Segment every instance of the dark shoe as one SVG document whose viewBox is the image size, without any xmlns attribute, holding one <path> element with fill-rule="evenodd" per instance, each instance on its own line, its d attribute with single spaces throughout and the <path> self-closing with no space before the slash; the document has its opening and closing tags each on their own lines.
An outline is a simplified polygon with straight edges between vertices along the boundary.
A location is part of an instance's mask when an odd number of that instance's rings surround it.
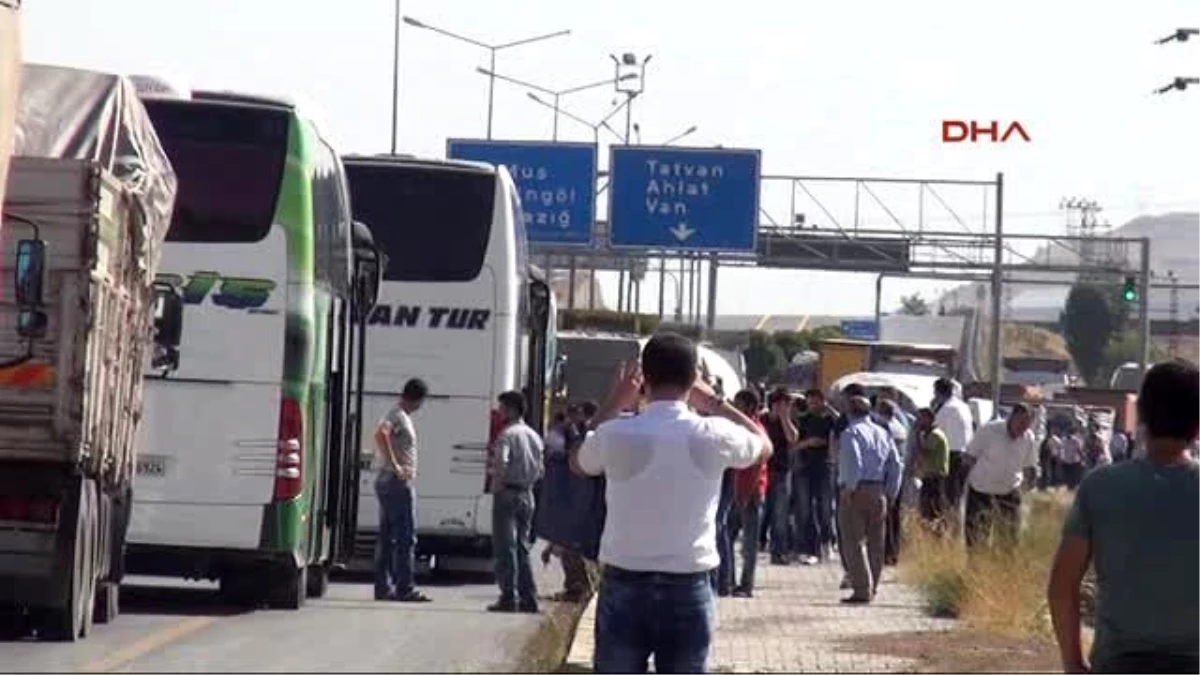
<svg viewBox="0 0 1200 675">
<path fill-rule="evenodd" d="M 513 613 L 517 611 L 517 606 L 514 600 L 501 600 L 488 606 L 486 611 L 497 613 Z"/>
<path fill-rule="evenodd" d="M 375 601 L 393 601 L 397 598 L 394 593 L 377 593 L 373 596 Z"/>
<path fill-rule="evenodd" d="M 586 596 L 585 592 L 577 591 L 572 591 L 564 590 L 552 596 L 551 600 L 555 602 L 572 603 L 579 603 L 583 601 Z"/>
<path fill-rule="evenodd" d="M 844 576 L 839 586 L 839 590 L 849 590 L 852 586 L 850 579 L 848 577 Z"/>
<path fill-rule="evenodd" d="M 855 605 L 860 604 L 868 604 L 871 602 L 871 598 L 867 596 L 863 596 L 855 594 L 849 597 L 841 599 L 841 603 L 846 604 L 851 604 Z"/>
<path fill-rule="evenodd" d="M 717 595 L 720 597 L 729 597 L 731 594 L 731 589 L 727 587 L 719 587 L 717 590 Z"/>
<path fill-rule="evenodd" d="M 394 600 L 399 602 L 414 603 L 424 603 L 431 602 L 431 598 L 430 598 L 419 591 L 414 589 L 405 593 L 395 596 Z"/>
<path fill-rule="evenodd" d="M 535 602 L 520 602 L 516 608 L 516 612 L 527 614 L 537 614 L 540 612 L 538 604 Z"/>
<path fill-rule="evenodd" d="M 789 562 L 786 558 L 774 556 L 772 556 L 769 562 L 773 565 L 781 566 L 785 566 L 789 564 Z"/>
<path fill-rule="evenodd" d="M 737 588 L 733 590 L 733 596 L 739 598 L 753 598 L 753 593 L 752 589 L 743 586 Z"/>
</svg>

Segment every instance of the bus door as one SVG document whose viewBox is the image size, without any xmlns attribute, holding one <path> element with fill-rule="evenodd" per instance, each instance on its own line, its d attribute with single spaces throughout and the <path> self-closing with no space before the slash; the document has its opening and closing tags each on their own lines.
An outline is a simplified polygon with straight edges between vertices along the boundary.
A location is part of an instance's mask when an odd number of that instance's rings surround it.
<svg viewBox="0 0 1200 675">
<path fill-rule="evenodd" d="M 338 490 L 327 502 L 334 505 L 333 547 L 330 558 L 335 565 L 345 565 L 353 555 L 357 528 L 361 466 L 362 412 L 364 389 L 366 334 L 367 319 L 376 301 L 382 274 L 381 254 L 375 247 L 366 224 L 354 222 L 354 285 L 350 301 L 339 322 L 344 332 L 346 361 L 342 381 L 340 403 L 342 423 L 339 429 L 342 450 L 338 459 L 340 468 L 338 480 L 329 482 Z"/>
</svg>

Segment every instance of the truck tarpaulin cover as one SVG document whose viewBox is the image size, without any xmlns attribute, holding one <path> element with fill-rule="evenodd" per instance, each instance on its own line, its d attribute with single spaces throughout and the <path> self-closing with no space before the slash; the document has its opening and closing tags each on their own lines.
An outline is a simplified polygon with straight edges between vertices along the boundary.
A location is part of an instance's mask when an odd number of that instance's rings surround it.
<svg viewBox="0 0 1200 675">
<path fill-rule="evenodd" d="M 175 174 L 133 84 L 123 76 L 55 66 L 24 64 L 22 71 L 14 149 L 15 156 L 74 159 L 95 161 L 120 181 L 145 216 L 144 221 L 133 225 L 142 270 L 156 269 L 161 246 L 170 224 L 177 186 Z M 7 204 L 8 208 L 20 212 L 20 204 Z"/>
</svg>

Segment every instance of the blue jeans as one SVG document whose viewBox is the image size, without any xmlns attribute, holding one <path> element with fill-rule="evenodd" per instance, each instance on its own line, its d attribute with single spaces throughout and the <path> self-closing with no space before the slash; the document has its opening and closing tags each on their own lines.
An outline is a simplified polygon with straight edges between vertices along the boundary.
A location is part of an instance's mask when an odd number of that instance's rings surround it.
<svg viewBox="0 0 1200 675">
<path fill-rule="evenodd" d="M 414 579 L 416 535 L 415 491 L 412 485 L 391 473 L 380 471 L 375 483 L 375 489 L 379 504 L 379 529 L 375 553 L 375 597 L 380 598 L 395 594 L 404 595 L 414 590 Z"/>
<path fill-rule="evenodd" d="M 656 673 L 705 673 L 713 634 L 714 604 L 712 589 L 707 574 L 677 575 L 654 573 L 626 573 L 608 569 L 600 586 L 597 603 L 593 671 L 597 673 L 646 673 L 652 654 Z"/>
<path fill-rule="evenodd" d="M 493 541 L 495 572 L 501 595 L 501 601 L 508 603 L 519 599 L 523 605 L 536 605 L 537 592 L 530 561 L 532 520 L 535 507 L 535 499 L 531 489 L 521 490 L 502 488 L 493 496 Z"/>
<path fill-rule="evenodd" d="M 814 461 L 794 469 L 792 484 L 795 496 L 795 515 L 798 540 L 797 547 L 803 553 L 811 555 L 820 554 L 820 545 L 832 545 L 835 539 L 833 523 L 833 508 L 834 496 L 832 468 L 826 461 Z"/>
<path fill-rule="evenodd" d="M 726 470 L 723 476 L 716 518 L 716 542 L 720 560 L 719 566 L 711 575 L 714 590 L 719 592 L 728 593 L 733 586 L 735 573 L 734 568 L 734 542 L 730 526 L 730 520 L 733 509 L 734 495 L 734 482 L 731 470 Z"/>
<path fill-rule="evenodd" d="M 742 542 L 742 570 L 740 588 L 747 590 L 753 590 L 759 547 L 758 533 L 762 516 L 762 499 L 757 494 L 739 509 L 740 525 L 743 533 Z"/>
<path fill-rule="evenodd" d="M 771 471 L 769 479 L 769 494 L 768 499 L 771 504 L 771 511 L 767 516 L 771 521 L 770 549 L 772 561 L 784 560 L 791 551 L 790 512 L 790 479 L 788 471 Z"/>
</svg>

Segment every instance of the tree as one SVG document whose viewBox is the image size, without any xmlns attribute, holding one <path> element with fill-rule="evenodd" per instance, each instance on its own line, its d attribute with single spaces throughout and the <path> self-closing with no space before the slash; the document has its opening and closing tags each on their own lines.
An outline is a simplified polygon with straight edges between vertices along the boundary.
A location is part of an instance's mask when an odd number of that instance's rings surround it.
<svg viewBox="0 0 1200 675">
<path fill-rule="evenodd" d="M 909 296 L 902 296 L 900 300 L 901 306 L 898 313 L 905 315 L 918 316 L 925 316 L 930 314 L 930 308 L 928 303 L 919 293 L 915 293 Z"/>
<path fill-rule="evenodd" d="M 1070 290 L 1060 320 L 1068 348 L 1081 375 L 1090 383 L 1098 382 L 1105 364 L 1105 351 L 1113 334 L 1118 328 L 1118 317 L 1111 304 L 1111 292 L 1091 284 L 1076 284 Z"/>
<path fill-rule="evenodd" d="M 1125 363 L 1140 361 L 1140 336 L 1138 330 L 1126 330 L 1113 335 L 1105 347 L 1103 360 L 1100 372 L 1102 378 L 1109 376 L 1114 370 Z M 1150 348 L 1149 361 L 1152 363 L 1165 360 L 1170 356 L 1152 344 Z"/>
<path fill-rule="evenodd" d="M 749 380 L 756 381 L 771 379 L 777 377 L 787 363 L 783 350 L 775 342 L 770 334 L 760 331 L 755 331 L 750 334 L 748 347 L 743 352 L 746 363 L 746 375 Z"/>
</svg>

